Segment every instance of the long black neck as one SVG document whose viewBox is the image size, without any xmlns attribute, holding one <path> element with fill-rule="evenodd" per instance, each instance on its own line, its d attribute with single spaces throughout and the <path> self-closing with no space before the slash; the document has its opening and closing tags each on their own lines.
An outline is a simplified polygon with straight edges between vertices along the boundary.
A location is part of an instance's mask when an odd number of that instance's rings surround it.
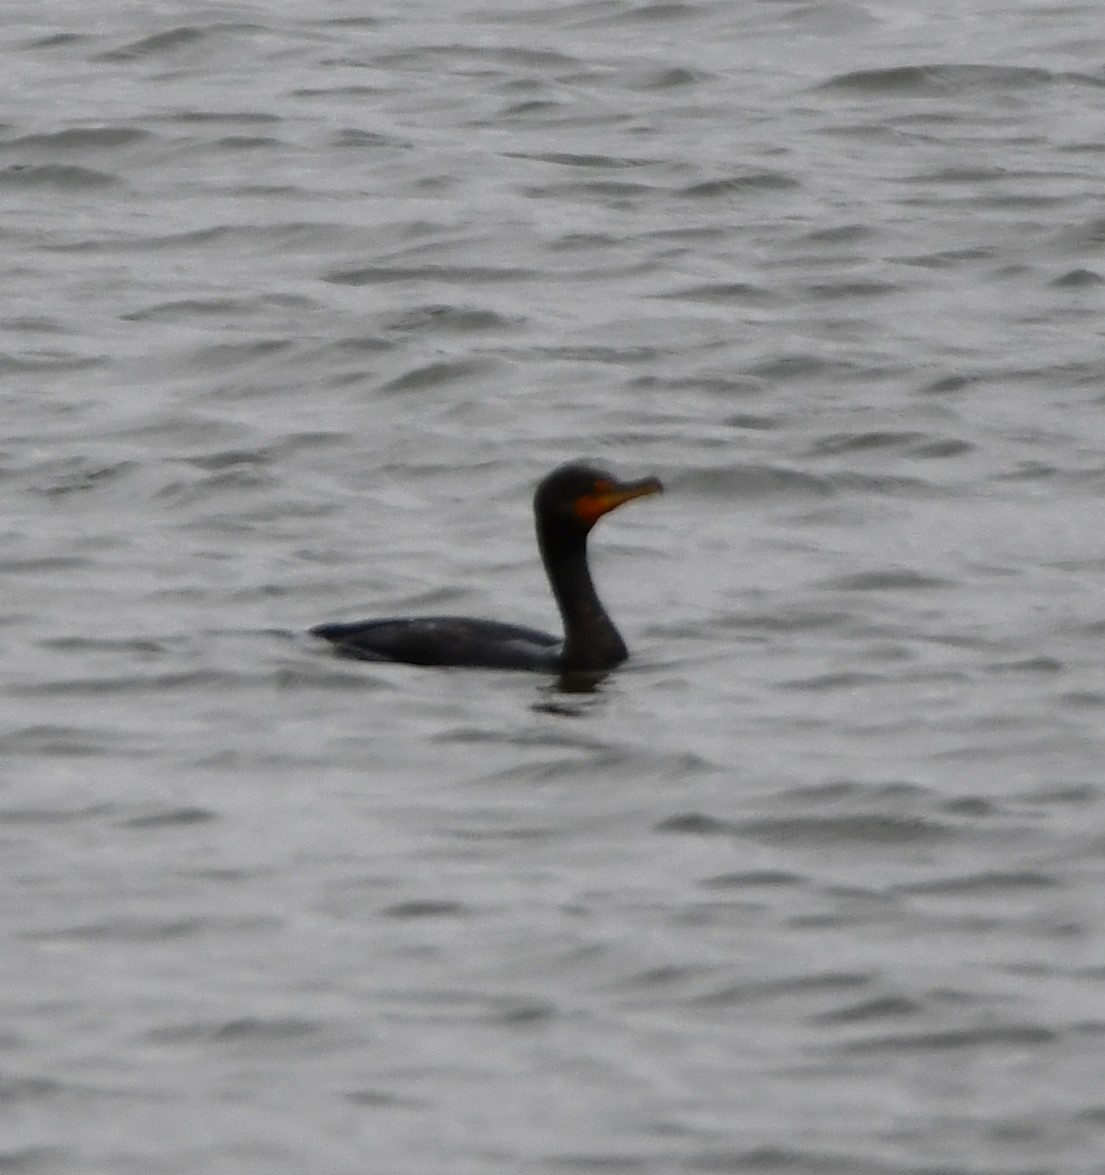
<svg viewBox="0 0 1105 1175">
<path fill-rule="evenodd" d="M 598 597 L 589 570 L 586 547 L 587 531 L 581 528 L 562 528 L 538 521 L 538 540 L 542 558 L 563 622 L 565 639 L 561 667 L 567 670 L 599 671 L 611 668 L 625 660 L 628 654 L 625 644 Z"/>
</svg>

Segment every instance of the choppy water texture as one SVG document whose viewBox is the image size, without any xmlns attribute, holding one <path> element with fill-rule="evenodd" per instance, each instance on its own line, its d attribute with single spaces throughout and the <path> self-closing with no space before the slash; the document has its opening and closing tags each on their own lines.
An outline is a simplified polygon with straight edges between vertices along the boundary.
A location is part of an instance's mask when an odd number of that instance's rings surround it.
<svg viewBox="0 0 1105 1175">
<path fill-rule="evenodd" d="M 1105 203 L 1105 30 L 1097 4 L 846 0 L 137 4 L 7 4 L 0 48 L 6 86 L 0 154 L 2 437 L 0 812 L 4 870 L 0 916 L 0 1169 L 24 1172 L 504 1175 L 771 1172 L 805 1175 L 1100 1175 L 1105 1149 L 1105 536 Z M 534 550 L 528 497 L 546 468 L 582 454 L 665 479 L 668 495 L 620 511 L 595 533 L 596 576 L 635 658 L 593 694 L 566 693 L 539 677 L 341 663 L 301 634 L 314 622 L 401 612 L 462 612 L 548 627 L 556 621 Z"/>
</svg>

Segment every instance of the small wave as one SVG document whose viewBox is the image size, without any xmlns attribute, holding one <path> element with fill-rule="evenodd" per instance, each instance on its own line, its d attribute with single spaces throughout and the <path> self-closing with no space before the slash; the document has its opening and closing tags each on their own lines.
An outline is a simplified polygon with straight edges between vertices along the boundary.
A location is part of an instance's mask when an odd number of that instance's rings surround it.
<svg viewBox="0 0 1105 1175">
<path fill-rule="evenodd" d="M 480 778 L 484 784 L 507 783 L 513 791 L 521 784 L 567 783 L 574 781 L 588 784 L 600 776 L 609 783 L 621 782 L 643 784 L 646 780 L 673 781 L 711 773 L 715 769 L 704 757 L 690 751 L 665 754 L 648 750 L 636 751 L 620 747 L 595 747 L 582 757 L 574 753 L 555 758 L 542 759 L 489 772 Z M 568 710 L 569 717 L 588 712 L 588 704 L 595 695 L 584 695 L 585 700 L 580 710 Z M 502 743 L 505 737 L 499 730 L 483 741 Z M 542 713 L 564 713 L 562 709 L 543 705 L 536 708 Z M 455 741 L 448 736 L 438 741 Z M 471 732 L 464 732 L 464 738 L 471 738 Z M 578 745 L 586 747 L 588 743 L 581 741 Z"/>
<path fill-rule="evenodd" d="M 1027 1024 L 1010 1024 L 925 1032 L 910 1034 L 880 1036 L 836 1046 L 839 1051 L 856 1054 L 925 1052 L 996 1047 L 1024 1048 L 1028 1046 L 1050 1044 L 1058 1039 L 1059 1032 L 1041 1025 Z"/>
<path fill-rule="evenodd" d="M 791 176 L 777 171 L 757 171 L 696 182 L 679 190 L 680 195 L 697 199 L 712 199 L 749 191 L 762 191 L 773 192 L 793 190 L 801 186 L 800 182 Z"/>
<path fill-rule="evenodd" d="M 627 200 L 657 192 L 657 186 L 640 182 L 608 180 L 578 180 L 566 182 L 532 186 L 526 189 L 526 195 L 536 199 L 561 199 L 565 197 L 595 197 L 600 199 Z M 635 264 L 624 268 L 625 272 L 636 273 L 649 272 L 651 267 L 646 264 Z"/>
<path fill-rule="evenodd" d="M 959 877 L 937 879 L 929 881 L 909 883 L 895 887 L 899 893 L 926 895 L 960 895 L 971 896 L 990 893 L 1002 893 L 1027 889 L 1055 888 L 1061 884 L 1057 878 L 1032 871 L 999 872 L 995 871 L 964 875 Z"/>
<path fill-rule="evenodd" d="M 849 691 L 867 686 L 877 686 L 888 681 L 884 675 L 875 673 L 856 671 L 843 671 L 832 673 L 826 673 L 781 682 L 779 688 L 791 690 L 818 693 L 839 690 Z"/>
<path fill-rule="evenodd" d="M 385 907 L 381 912 L 385 917 L 403 920 L 464 916 L 469 913 L 468 909 L 463 903 L 446 899 L 412 899 Z"/>
<path fill-rule="evenodd" d="M 68 190 L 81 190 L 100 189 L 118 186 L 121 182 L 118 176 L 99 170 L 71 164 L 24 165 L 19 163 L 0 170 L 0 186 L 21 187 L 55 187 Z"/>
<path fill-rule="evenodd" d="M 700 70 L 679 66 L 671 66 L 647 71 L 639 82 L 637 88 L 645 90 L 666 90 L 699 85 L 713 76 Z"/>
<path fill-rule="evenodd" d="M 759 361 L 750 368 L 749 374 L 774 383 L 784 383 L 796 380 L 810 380 L 833 377 L 847 378 L 855 375 L 856 369 L 849 363 L 831 359 L 822 354 L 814 352 L 794 352 L 772 356 Z"/>
<path fill-rule="evenodd" d="M 627 5 L 619 0 L 575 0 L 555 10 L 558 23 L 585 29 L 619 26 L 626 23 L 651 22 L 658 20 L 677 19 L 697 14 L 697 10 L 677 0 L 655 0 L 651 3 Z M 533 19 L 524 8 L 518 12 L 526 12 L 528 21 Z"/>
<path fill-rule="evenodd" d="M 930 794 L 929 788 L 911 782 L 896 780 L 872 784 L 849 779 L 836 779 L 827 783 L 808 786 L 798 786 L 776 793 L 778 800 L 791 804 L 822 806 L 827 802 L 838 802 L 854 799 L 869 801 L 873 799 L 899 804 L 926 801 Z"/>
<path fill-rule="evenodd" d="M 312 299 L 304 297 L 284 298 L 241 298 L 222 297 L 183 299 L 163 302 L 119 316 L 124 321 L 166 323 L 186 322 L 197 319 L 202 320 L 210 318 L 219 319 L 234 317 L 241 318 L 264 312 L 274 307 L 281 309 L 308 309 L 318 305 Z"/>
<path fill-rule="evenodd" d="M 699 884 L 702 888 L 721 889 L 771 887 L 788 887 L 806 884 L 806 879 L 800 875 L 786 871 L 766 869 L 721 874 L 702 880 Z"/>
<path fill-rule="evenodd" d="M 991 662 L 984 666 L 985 671 L 992 674 L 1039 674 L 1052 675 L 1064 672 L 1067 667 L 1064 662 L 1056 658 L 1044 655 L 1039 655 L 1008 661 Z"/>
<path fill-rule="evenodd" d="M 486 357 L 448 362 L 436 362 L 415 368 L 382 384 L 378 389 L 381 394 L 423 391 L 437 388 L 474 377 L 490 377 L 498 370 L 498 363 Z"/>
<path fill-rule="evenodd" d="M 197 348 L 192 354 L 191 363 L 198 368 L 222 371 L 251 365 L 274 356 L 288 352 L 295 345 L 287 337 L 257 338 L 240 343 L 221 342 Z"/>
<path fill-rule="evenodd" d="M 1005 91 L 1011 88 L 1020 89 L 1053 84 L 1058 76 L 1049 70 L 1034 67 L 945 64 L 921 66 L 904 66 L 847 72 L 834 77 L 815 88 L 825 90 L 842 90 L 889 95 L 944 95 L 977 89 Z"/>
<path fill-rule="evenodd" d="M 34 470 L 36 484 L 27 487 L 29 492 L 55 498 L 102 489 L 141 468 L 137 463 L 127 460 L 105 465 L 99 465 L 81 460 L 58 462 L 61 467 L 42 471 Z"/>
<path fill-rule="evenodd" d="M 335 147 L 343 148 L 372 149 L 389 148 L 407 150 L 414 145 L 408 140 L 399 138 L 393 135 L 356 128 L 346 127 L 333 136 L 332 141 Z"/>
<path fill-rule="evenodd" d="M 86 35 L 66 32 L 59 32 L 33 39 L 26 43 L 26 47 L 38 49 L 43 48 L 70 48 L 75 45 L 92 42 L 92 38 Z"/>
<path fill-rule="evenodd" d="M 0 569 L 7 573 L 35 575 L 46 572 L 82 569 L 87 568 L 87 558 L 79 555 L 59 555 L 23 558 L 0 558 Z"/>
<path fill-rule="evenodd" d="M 221 449 L 214 449 L 204 454 L 190 456 L 182 459 L 186 464 L 210 472 L 217 472 L 245 467 L 263 467 L 278 459 L 274 445 L 252 449 L 235 448 Z"/>
<path fill-rule="evenodd" d="M 849 279 L 835 282 L 818 282 L 809 284 L 804 287 L 804 292 L 813 297 L 826 300 L 837 300 L 845 298 L 882 298 L 902 290 L 903 286 L 898 283 L 874 280 Z"/>
<path fill-rule="evenodd" d="M 886 568 L 859 572 L 822 581 L 822 586 L 829 589 L 847 591 L 907 591 L 944 589 L 954 586 L 951 581 L 907 568 Z"/>
<path fill-rule="evenodd" d="M 1056 243 L 1064 247 L 1067 252 L 1081 253 L 1087 250 L 1100 250 L 1105 244 L 1105 217 L 1095 216 L 1083 222 L 1063 228 L 1056 233 Z"/>
<path fill-rule="evenodd" d="M 498 114 L 500 121 L 516 119 L 522 120 L 549 115 L 549 121 L 560 121 L 562 108 L 558 102 L 546 99 L 527 99 L 527 100 L 511 103 L 503 107 Z"/>
<path fill-rule="evenodd" d="M 77 808 L 17 807 L 0 808 L 0 823 L 7 825 L 52 825 L 64 823 L 82 823 L 92 820 L 104 819 L 117 813 L 119 809 L 115 804 L 101 803 Z"/>
<path fill-rule="evenodd" d="M 352 1104 L 360 1107 L 414 1109 L 427 1107 L 429 1103 L 422 1099 L 417 1099 L 387 1090 L 382 1090 L 374 1087 L 370 1088 L 352 1090 L 344 1094 L 345 1099 Z"/>
<path fill-rule="evenodd" d="M 880 812 L 859 812 L 844 815 L 797 817 L 793 816 L 760 818 L 741 822 L 733 826 L 733 831 L 743 836 L 770 844 L 792 845 L 800 843 L 821 847 L 843 847 L 855 842 L 885 845 L 924 843 L 949 838 L 955 834 L 954 826 L 919 815 L 897 815 Z"/>
<path fill-rule="evenodd" d="M 654 825 L 654 831 L 664 833 L 673 833 L 697 835 L 731 835 L 737 830 L 737 826 L 731 822 L 700 813 L 690 812 L 669 817 Z"/>
<path fill-rule="evenodd" d="M 161 53 L 201 42 L 204 38 L 204 31 L 187 25 L 178 28 L 139 39 L 113 50 L 98 55 L 97 60 L 106 61 L 117 61 L 135 57 Z"/>
<path fill-rule="evenodd" d="M 741 412 L 725 418 L 723 423 L 730 427 L 756 431 L 773 431 L 783 428 L 789 421 L 789 417 L 779 414 Z"/>
<path fill-rule="evenodd" d="M 7 1073 L 0 1076 L 0 1105 L 7 1105 L 38 1100 L 73 1091 L 73 1087 L 50 1078 L 28 1075 Z M 1 1161 L 0 1171 L 8 1169 Z"/>
<path fill-rule="evenodd" d="M 964 795 L 943 801 L 939 806 L 940 810 L 950 814 L 975 820 L 995 818 L 1004 816 L 1007 812 L 1005 806 L 986 797 L 970 795 Z"/>
<path fill-rule="evenodd" d="M 44 755 L 64 759 L 78 759 L 116 756 L 134 750 L 134 739 L 118 731 L 43 723 L 20 728 L 0 736 L 0 750 L 6 754 L 32 756 Z"/>
<path fill-rule="evenodd" d="M 178 806 L 158 810 L 118 821 L 119 827 L 135 830 L 143 830 L 193 826 L 219 820 L 218 814 L 210 809 L 193 806 Z"/>
<path fill-rule="evenodd" d="M 487 1023 L 509 1026 L 523 1026 L 547 1021 L 556 1017 L 559 1011 L 556 1005 L 549 1001 L 523 997 L 498 997 L 491 1001 L 492 1005 L 484 1017 Z"/>
<path fill-rule="evenodd" d="M 511 328 L 525 320 L 509 318 L 491 310 L 459 305 L 437 303 L 413 307 L 403 311 L 386 320 L 383 325 L 389 331 L 408 333 L 425 331 L 434 332 L 466 333 Z"/>
<path fill-rule="evenodd" d="M 384 18 L 365 14 L 355 14 L 357 15 L 325 17 L 318 22 L 323 27 L 332 27 L 340 29 L 361 29 L 370 30 L 378 28 Z"/>
<path fill-rule="evenodd" d="M 245 1016 L 221 1021 L 200 1021 L 184 1024 L 162 1026 L 148 1031 L 144 1036 L 149 1042 L 161 1044 L 213 1043 L 228 1045 L 253 1044 L 268 1045 L 300 1042 L 323 1034 L 324 1026 L 320 1021 L 290 1016 L 284 1017 Z"/>
<path fill-rule="evenodd" d="M 694 285 L 663 292 L 652 296 L 659 298 L 712 304 L 716 303 L 761 306 L 777 304 L 781 300 L 778 295 L 765 287 L 741 282 L 721 282 Z"/>
<path fill-rule="evenodd" d="M 980 245 L 956 249 L 943 249 L 933 252 L 899 257 L 899 262 L 904 265 L 933 269 L 947 269 L 960 267 L 960 263 L 993 259 L 997 254 L 997 250 L 991 245 Z"/>
<path fill-rule="evenodd" d="M 897 1019 L 916 1015 L 922 1011 L 922 1005 L 916 1001 L 900 996 L 881 996 L 818 1015 L 813 1018 L 815 1022 L 827 1024 L 842 1024 L 863 1023 L 875 1020 L 890 1019 Z"/>
<path fill-rule="evenodd" d="M 651 992 L 657 990 L 669 990 L 687 985 L 701 978 L 703 971 L 702 965 L 674 964 L 666 964 L 647 968 L 618 981 L 618 987 L 622 990 Z"/>
<path fill-rule="evenodd" d="M 165 642 L 147 637 L 124 638 L 96 637 L 69 635 L 43 638 L 38 644 L 43 648 L 64 652 L 101 652 L 117 655 L 135 653 L 140 655 L 159 654 L 166 652 L 169 646 Z"/>
<path fill-rule="evenodd" d="M 1092 689 L 1066 691 L 1059 695 L 1059 700 L 1065 705 L 1078 710 L 1100 710 L 1105 707 L 1105 691 Z"/>
<path fill-rule="evenodd" d="M 10 148 L 33 149 L 41 148 L 52 153 L 89 149 L 114 149 L 149 140 L 154 137 L 151 132 L 133 127 L 119 126 L 99 126 L 95 127 L 71 127 L 57 132 L 29 134 L 16 139 L 5 145 Z"/>
<path fill-rule="evenodd" d="M 531 154 L 527 153 L 508 153 L 506 157 L 511 157 L 578 168 L 589 169 L 616 170 L 654 165 L 657 161 L 653 159 L 578 153 L 552 152 Z"/>
<path fill-rule="evenodd" d="M 875 234 L 869 225 L 857 223 L 849 223 L 822 229 L 816 229 L 806 232 L 802 238 L 805 241 L 822 245 L 853 245 L 870 239 Z"/>
<path fill-rule="evenodd" d="M 44 1145 L 20 1146 L 0 1150 L 0 1171 L 18 1175 L 24 1171 L 32 1175 L 37 1172 L 54 1172 L 72 1168 L 80 1162 L 76 1154 L 60 1146 Z"/>
<path fill-rule="evenodd" d="M 178 124 L 215 125 L 226 123 L 253 125 L 269 125 L 281 122 L 281 116 L 264 111 L 250 110 L 206 110 L 186 109 L 171 112 L 162 116 L 161 121 Z"/>
<path fill-rule="evenodd" d="M 919 1169 L 911 1166 L 907 1169 L 896 1163 L 892 1164 L 838 1151 L 828 1152 L 809 1147 L 765 1145 L 745 1150 L 707 1151 L 692 1155 L 680 1167 L 681 1171 L 706 1175 L 735 1175 L 739 1172 L 796 1175 L 916 1175 Z M 941 1175 L 966 1175 L 965 1169 L 940 1168 Z"/>
<path fill-rule="evenodd" d="M 653 3 L 635 4 L 622 9 L 617 23 L 638 23 L 658 21 L 680 20 L 700 15 L 697 4 L 678 2 L 678 0 L 653 0 Z"/>
<path fill-rule="evenodd" d="M 913 446 L 911 451 L 914 456 L 929 459 L 942 459 L 960 456 L 975 450 L 976 446 L 964 440 L 956 438 L 936 438 L 920 442 Z"/>
<path fill-rule="evenodd" d="M 833 433 L 819 439 L 812 444 L 807 451 L 810 456 L 836 455 L 886 449 L 911 449 L 919 443 L 928 440 L 928 434 L 916 431 L 874 431 Z"/>
<path fill-rule="evenodd" d="M 238 22 L 224 22 L 201 28 L 190 26 L 181 26 L 138 39 L 96 55 L 92 60 L 98 62 L 116 63 L 177 53 L 181 50 L 201 47 L 212 40 L 213 34 L 221 38 L 231 33 L 251 33 L 262 31 L 260 26 Z"/>
<path fill-rule="evenodd" d="M 15 354 L 9 352 L 0 354 L 0 373 L 33 373 L 52 374 L 56 373 L 85 371 L 108 366 L 109 358 L 103 355 L 82 355 L 53 350 L 48 351 L 27 351 Z"/>
<path fill-rule="evenodd" d="M 210 144 L 211 148 L 227 151 L 234 151 L 278 148 L 282 148 L 286 145 L 279 139 L 274 136 L 260 135 L 249 135 L 240 133 L 221 137 Z"/>
<path fill-rule="evenodd" d="M 951 374 L 933 379 L 919 388 L 918 392 L 923 395 L 944 395 L 967 390 L 980 383 L 980 377 L 960 374 Z"/>
<path fill-rule="evenodd" d="M 764 394 L 768 388 L 766 381 L 750 376 L 734 376 L 707 371 L 687 377 L 662 378 L 653 373 L 636 376 L 631 385 L 634 389 L 656 390 L 662 393 L 670 393 L 674 396 L 683 392 L 701 392 L 724 398 L 735 398 Z"/>
<path fill-rule="evenodd" d="M 943 166 L 902 177 L 901 182 L 910 186 L 923 183 L 937 183 L 966 184 L 989 183 L 1013 180 L 1020 182 L 1037 178 L 1033 173 L 1017 173 L 1001 167 L 961 166 Z"/>
<path fill-rule="evenodd" d="M 1096 287 L 1105 283 L 1105 277 L 1094 271 L 1083 267 L 1079 267 L 1070 270 L 1052 280 L 1049 284 L 1055 288 L 1085 289 Z"/>
<path fill-rule="evenodd" d="M 535 271 L 517 266 L 504 266 L 500 267 L 455 265 L 451 266 L 428 263 L 421 265 L 400 266 L 383 264 L 331 271 L 321 276 L 322 280 L 332 284 L 355 286 L 363 286 L 418 281 L 435 281 L 468 287 L 474 284 L 526 280 L 538 276 Z"/>
<path fill-rule="evenodd" d="M 380 54 L 374 58 L 374 67 L 388 66 L 411 67 L 420 71 L 426 68 L 427 61 L 436 59 L 440 63 L 438 68 L 443 68 L 445 63 L 450 62 L 463 66 L 474 64 L 502 64 L 522 67 L 559 69 L 579 65 L 576 59 L 553 50 L 521 45 L 479 45 L 450 42 L 440 44 L 421 44 Z"/>
<path fill-rule="evenodd" d="M 19 936 L 37 941 L 103 941 L 126 942 L 154 942 L 195 936 L 210 928 L 210 920 L 201 917 L 141 919 L 131 918 L 106 919 L 98 922 L 81 923 L 50 929 L 25 932 Z"/>
<path fill-rule="evenodd" d="M 868 986 L 872 981 L 872 974 L 865 972 L 841 971 L 829 971 L 790 976 L 785 976 L 728 983 L 711 991 L 701 994 L 690 1001 L 693 1005 L 710 1007 L 729 1006 L 815 992 L 849 990 Z"/>
<path fill-rule="evenodd" d="M 21 315 L 0 320 L 0 326 L 8 330 L 32 333 L 55 334 L 69 334 L 69 328 L 57 319 L 43 315 Z"/>
<path fill-rule="evenodd" d="M 608 364 L 616 366 L 622 366 L 630 364 L 652 364 L 663 355 L 662 348 L 630 344 L 621 346 L 587 345 L 552 346 L 534 348 L 535 353 L 546 356 L 551 359 L 573 362 Z"/>
</svg>

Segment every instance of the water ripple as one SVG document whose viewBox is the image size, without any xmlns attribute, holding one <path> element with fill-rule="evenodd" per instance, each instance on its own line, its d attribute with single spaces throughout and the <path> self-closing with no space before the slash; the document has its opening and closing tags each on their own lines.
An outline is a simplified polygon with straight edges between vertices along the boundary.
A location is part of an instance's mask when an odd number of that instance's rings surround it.
<svg viewBox="0 0 1105 1175">
<path fill-rule="evenodd" d="M 1095 1172 L 1102 1166 L 1100 861 L 1105 838 L 1100 505 L 1104 475 L 1099 11 L 1091 5 L 1003 5 L 955 16 L 904 6 L 574 0 L 557 5 L 223 6 L 112 6 L 94 1 L 9 12 L 0 180 L 10 308 L 0 319 L 3 382 L 0 715 L 5 1102 L 15 1113 L 0 1166 L 30 1171 L 311 1170 L 527 1171 L 778 1171 L 872 1175 Z M 446 610 L 554 625 L 555 609 L 532 541 L 531 491 L 546 469 L 582 454 L 666 483 L 663 497 L 604 518 L 591 543 L 596 585 L 633 649 L 629 663 L 586 694 L 528 675 L 341 665 L 303 634 L 334 608 L 365 615 Z"/>
</svg>

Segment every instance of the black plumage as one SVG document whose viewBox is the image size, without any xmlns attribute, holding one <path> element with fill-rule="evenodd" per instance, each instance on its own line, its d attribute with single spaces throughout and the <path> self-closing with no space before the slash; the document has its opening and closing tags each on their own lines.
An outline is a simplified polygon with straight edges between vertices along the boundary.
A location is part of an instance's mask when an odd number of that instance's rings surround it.
<svg viewBox="0 0 1105 1175">
<path fill-rule="evenodd" d="M 628 501 L 663 491 L 660 481 L 653 477 L 623 483 L 603 469 L 584 462 L 572 462 L 556 469 L 542 480 L 534 495 L 534 509 L 539 549 L 564 625 L 563 639 L 533 628 L 488 620 L 448 616 L 396 618 L 319 625 L 310 632 L 331 642 L 340 654 L 366 660 L 399 662 L 425 666 L 461 666 L 559 672 L 604 672 L 623 662 L 628 654 L 624 641 L 598 597 L 589 570 L 586 547 L 588 534 L 601 516 Z"/>
</svg>

